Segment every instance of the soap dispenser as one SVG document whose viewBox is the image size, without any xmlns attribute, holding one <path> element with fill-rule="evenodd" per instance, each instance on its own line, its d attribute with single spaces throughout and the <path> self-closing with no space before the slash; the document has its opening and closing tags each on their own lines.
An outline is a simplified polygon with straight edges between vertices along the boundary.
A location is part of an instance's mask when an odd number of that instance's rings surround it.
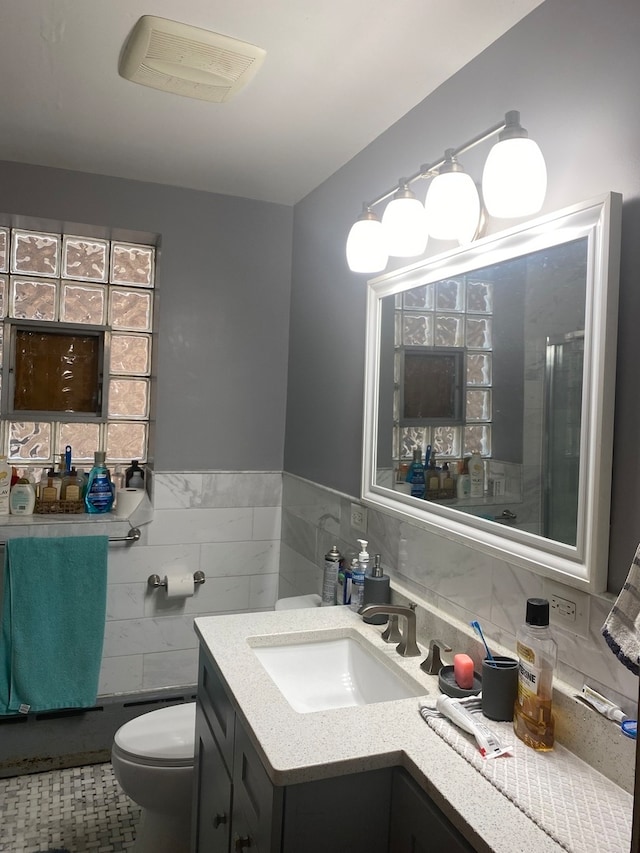
<svg viewBox="0 0 640 853">
<path fill-rule="evenodd" d="M 381 554 L 376 554 L 374 558 L 374 565 L 370 574 L 365 574 L 364 589 L 364 605 L 375 604 L 388 604 L 390 601 L 390 578 L 384 574 L 381 564 Z M 377 614 L 370 616 L 364 616 L 363 621 L 370 624 L 385 624 L 388 620 L 388 614 Z"/>
</svg>

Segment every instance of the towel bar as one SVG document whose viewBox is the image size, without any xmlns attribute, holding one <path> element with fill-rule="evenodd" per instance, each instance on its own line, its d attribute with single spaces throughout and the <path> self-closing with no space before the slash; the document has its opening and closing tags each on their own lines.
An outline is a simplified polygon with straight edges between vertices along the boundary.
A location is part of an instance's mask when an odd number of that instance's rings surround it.
<svg viewBox="0 0 640 853">
<path fill-rule="evenodd" d="M 141 534 L 140 529 L 131 527 L 129 531 L 126 536 L 120 537 L 111 537 L 107 540 L 110 542 L 136 542 L 141 538 Z M 0 541 L 0 548 L 6 545 L 6 541 Z"/>
<path fill-rule="evenodd" d="M 167 586 L 166 577 L 163 581 L 158 574 L 151 574 L 148 579 L 148 586 L 152 588 L 165 587 Z M 196 571 L 193 576 L 195 585 L 205 584 L 206 579 L 204 572 L 200 571 Z"/>
</svg>

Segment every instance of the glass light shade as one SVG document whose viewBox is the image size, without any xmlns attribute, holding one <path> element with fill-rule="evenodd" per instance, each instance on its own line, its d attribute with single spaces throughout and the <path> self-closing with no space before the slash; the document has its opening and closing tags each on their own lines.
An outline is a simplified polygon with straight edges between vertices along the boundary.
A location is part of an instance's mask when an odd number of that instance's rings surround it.
<svg viewBox="0 0 640 853">
<path fill-rule="evenodd" d="M 547 178 L 545 161 L 538 145 L 532 139 L 519 137 L 505 139 L 495 144 L 489 153 L 483 170 L 482 185 L 485 206 L 489 214 L 498 218 L 515 218 L 530 215 L 539 211 L 542 206 L 546 192 Z"/>
<path fill-rule="evenodd" d="M 346 253 L 348 265 L 351 271 L 361 273 L 374 273 L 384 270 L 388 261 L 388 253 L 386 249 L 384 232 L 381 221 L 376 218 L 361 218 L 356 221 L 351 228 L 348 237 L 346 247 Z"/>
<path fill-rule="evenodd" d="M 425 203 L 428 233 L 430 237 L 442 240 L 456 240 L 460 243 L 466 243 L 472 240 L 477 230 L 480 214 L 480 202 L 478 192 L 473 179 L 463 171 L 441 173 L 433 179 L 428 190 Z"/>
<path fill-rule="evenodd" d="M 387 249 L 390 255 L 398 257 L 412 257 L 422 254 L 425 250 L 427 243 L 428 235 L 426 219 L 426 212 L 423 204 L 416 198 L 405 198 L 394 198 L 386 207 L 382 217 L 382 226 L 385 233 Z"/>
</svg>

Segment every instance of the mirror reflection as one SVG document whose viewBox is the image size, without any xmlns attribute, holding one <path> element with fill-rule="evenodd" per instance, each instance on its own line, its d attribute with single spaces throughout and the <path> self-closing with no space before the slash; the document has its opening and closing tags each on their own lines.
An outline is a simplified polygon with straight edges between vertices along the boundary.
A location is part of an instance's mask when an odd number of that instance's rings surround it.
<svg viewBox="0 0 640 853">
<path fill-rule="evenodd" d="M 579 476 L 588 259 L 587 236 L 417 286 L 382 298 L 376 483 L 413 496 L 570 545 L 576 545 L 578 517 Z"/>
<path fill-rule="evenodd" d="M 388 273 L 368 282 L 362 493 L 364 501 L 424 529 L 529 570 L 598 593 L 606 587 L 609 536 L 620 240 L 621 196 L 610 193 Z M 426 463 L 423 483 L 410 470 Z"/>
</svg>

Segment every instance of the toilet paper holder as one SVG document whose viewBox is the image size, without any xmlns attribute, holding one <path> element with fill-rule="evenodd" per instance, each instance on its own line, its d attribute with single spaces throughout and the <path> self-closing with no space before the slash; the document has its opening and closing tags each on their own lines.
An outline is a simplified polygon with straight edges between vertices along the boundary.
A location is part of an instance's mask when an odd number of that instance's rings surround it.
<svg viewBox="0 0 640 853">
<path fill-rule="evenodd" d="M 163 580 L 158 574 L 151 574 L 148 579 L 148 586 L 152 588 L 167 587 L 166 576 Z M 197 585 L 204 584 L 206 580 L 205 575 L 203 571 L 197 571 L 193 573 L 194 584 Z"/>
</svg>

